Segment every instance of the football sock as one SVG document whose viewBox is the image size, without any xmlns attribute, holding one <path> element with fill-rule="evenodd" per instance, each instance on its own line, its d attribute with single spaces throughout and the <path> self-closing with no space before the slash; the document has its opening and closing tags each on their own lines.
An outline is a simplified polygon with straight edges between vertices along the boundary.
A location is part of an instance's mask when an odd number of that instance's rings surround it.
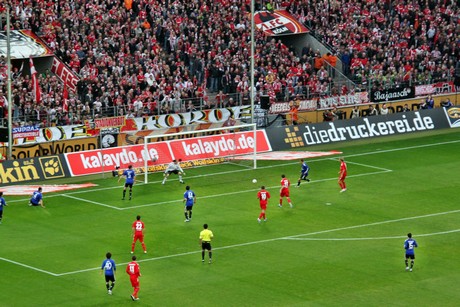
<svg viewBox="0 0 460 307">
<path fill-rule="evenodd" d="M 202 259 L 203 261 L 205 256 L 205 252 L 203 249 L 202 254 Z"/>
<path fill-rule="evenodd" d="M 137 298 L 137 295 L 139 291 L 139 288 L 135 288 L 133 294 L 134 297 Z"/>
<path fill-rule="evenodd" d="M 263 213 L 261 213 L 260 212 L 259 219 L 262 219 L 263 217 Z"/>
<path fill-rule="evenodd" d="M 132 190 L 130 190 L 129 192 L 129 196 L 131 199 L 132 195 Z"/>
<path fill-rule="evenodd" d="M 110 287 L 108 282 L 107 281 L 106 286 L 107 290 L 110 290 Z"/>
<path fill-rule="evenodd" d="M 414 261 L 411 261 L 411 269 L 414 265 Z"/>
<path fill-rule="evenodd" d="M 123 198 L 125 198 L 126 192 L 126 190 L 123 190 Z"/>
<path fill-rule="evenodd" d="M 132 246 L 132 252 L 134 252 L 135 244 L 133 241 Z"/>
<path fill-rule="evenodd" d="M 186 219 L 189 219 L 188 216 L 187 212 L 184 213 Z"/>
<path fill-rule="evenodd" d="M 113 290 L 114 286 L 115 286 L 115 282 L 112 282 L 112 283 L 109 290 Z"/>
<path fill-rule="evenodd" d="M 408 267 L 408 261 L 406 259 L 405 262 L 406 267 Z"/>
<path fill-rule="evenodd" d="M 145 253 L 146 250 L 146 246 L 145 243 L 141 243 L 142 247 Z"/>
<path fill-rule="evenodd" d="M 192 216 L 192 211 L 189 211 L 189 217 L 191 220 Z"/>
<path fill-rule="evenodd" d="M 297 183 L 297 186 L 300 186 L 301 180 L 299 179 Z"/>
<path fill-rule="evenodd" d="M 209 254 L 209 258 L 211 261 L 212 257 L 212 252 L 210 250 Z"/>
<path fill-rule="evenodd" d="M 182 177 L 183 176 L 179 175 L 179 180 L 182 181 Z"/>
</svg>

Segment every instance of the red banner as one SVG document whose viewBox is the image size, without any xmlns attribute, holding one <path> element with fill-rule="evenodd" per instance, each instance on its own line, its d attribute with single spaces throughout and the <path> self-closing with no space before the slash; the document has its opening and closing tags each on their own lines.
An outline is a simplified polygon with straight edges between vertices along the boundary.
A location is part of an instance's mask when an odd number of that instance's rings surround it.
<svg viewBox="0 0 460 307">
<path fill-rule="evenodd" d="M 53 63 L 50 71 L 57 75 L 57 77 L 61 79 L 61 81 L 67 85 L 70 91 L 74 93 L 76 93 L 77 88 L 77 84 L 79 80 L 78 76 L 67 66 L 58 58 L 55 55 L 53 58 Z"/>
<path fill-rule="evenodd" d="M 73 153 L 69 153 L 65 155 L 70 172 L 72 176 L 76 176 L 93 174 L 97 174 L 103 172 L 113 171 L 117 167 L 124 169 L 133 164 L 135 168 L 143 166 L 146 159 L 148 160 L 148 166 L 155 164 L 163 164 L 170 163 L 173 159 L 166 142 L 156 143 L 148 144 L 147 153 L 144 150 L 144 145 L 137 145 L 111 148 Z M 156 161 L 152 162 L 155 157 Z"/>
<path fill-rule="evenodd" d="M 432 94 L 436 94 L 451 93 L 455 92 L 455 87 L 454 83 L 450 81 L 445 81 L 447 82 L 439 82 L 432 84 L 424 85 L 420 85 L 415 87 L 415 95 L 418 96 L 423 96 Z"/>
<path fill-rule="evenodd" d="M 186 139 L 151 143 L 147 145 L 147 153 L 144 149 L 144 145 L 136 145 L 79 152 L 67 153 L 65 155 L 70 172 L 72 176 L 95 174 L 112 171 L 117 167 L 124 169 L 131 165 L 137 168 L 142 168 L 147 158 L 149 168 L 164 164 L 168 164 L 174 159 L 181 159 L 183 163 L 196 160 L 200 160 L 221 158 L 226 156 L 252 154 L 256 145 L 257 152 L 264 152 L 271 151 L 271 147 L 266 134 L 264 130 L 257 130 L 255 141 L 253 132 L 240 132 Z"/>
<path fill-rule="evenodd" d="M 265 11 L 256 12 L 254 15 L 254 21 L 257 28 L 263 31 L 270 36 L 285 35 L 294 34 L 309 33 L 308 29 L 304 26 L 288 12 L 283 10 L 278 10 L 273 12 Z"/>
<path fill-rule="evenodd" d="M 170 146 L 176 159 L 181 159 L 184 161 L 238 155 L 250 154 L 254 152 L 255 141 L 253 132 L 238 132 L 204 137 L 170 141 Z M 264 130 L 258 130 L 256 134 L 257 142 L 256 148 L 257 152 L 264 152 L 271 151 L 271 148 Z"/>
</svg>

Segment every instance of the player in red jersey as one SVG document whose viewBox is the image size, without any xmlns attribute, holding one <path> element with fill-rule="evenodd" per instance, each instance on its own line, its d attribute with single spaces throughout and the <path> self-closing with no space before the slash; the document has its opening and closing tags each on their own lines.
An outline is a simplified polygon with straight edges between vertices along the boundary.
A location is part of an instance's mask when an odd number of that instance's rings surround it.
<svg viewBox="0 0 460 307">
<path fill-rule="evenodd" d="M 340 169 L 339 174 L 338 183 L 341 188 L 341 193 L 346 191 L 347 190 L 346 188 L 345 179 L 347 175 L 347 166 L 343 158 L 341 158 L 339 159 L 340 163 Z"/>
<path fill-rule="evenodd" d="M 280 176 L 282 177 L 281 181 L 280 200 L 279 207 L 282 207 L 283 196 L 284 198 L 285 196 L 291 208 L 293 207 L 290 197 L 289 190 L 290 185 L 290 181 L 288 180 L 284 174 Z"/>
<path fill-rule="evenodd" d="M 263 218 L 264 221 L 268 220 L 266 218 L 265 212 L 267 207 L 268 201 L 269 197 L 270 199 L 270 194 L 266 189 L 265 191 L 265 186 L 262 186 L 260 191 L 258 192 L 257 197 L 259 199 L 260 203 L 261 212 L 257 220 L 258 220 L 259 224 Z"/>
<path fill-rule="evenodd" d="M 145 226 L 143 222 L 139 219 L 141 219 L 140 215 L 138 215 L 135 222 L 134 221 L 132 225 L 133 233 L 133 239 L 131 253 L 132 254 L 134 253 L 135 245 L 137 240 L 139 240 L 145 253 L 147 253 L 146 248 L 144 241 L 144 230 Z"/>
<path fill-rule="evenodd" d="M 138 296 L 139 288 L 139 278 L 141 275 L 139 267 L 139 265 L 136 261 L 137 257 L 133 255 L 132 257 L 132 261 L 128 263 L 126 270 L 127 274 L 130 276 L 130 280 L 133 288 L 133 295 L 132 293 L 131 298 L 134 302 L 134 300 L 139 300 Z"/>
</svg>

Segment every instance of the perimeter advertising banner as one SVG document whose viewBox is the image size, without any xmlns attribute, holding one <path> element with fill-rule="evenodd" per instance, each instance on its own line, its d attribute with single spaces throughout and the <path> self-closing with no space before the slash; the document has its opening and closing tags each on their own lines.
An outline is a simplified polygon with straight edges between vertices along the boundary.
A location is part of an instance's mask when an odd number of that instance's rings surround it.
<svg viewBox="0 0 460 307">
<path fill-rule="evenodd" d="M 329 122 L 305 125 L 277 127 L 271 127 L 266 130 L 268 136 L 273 150 L 283 150 L 300 147 L 363 139 L 367 139 L 384 136 L 393 135 L 398 135 L 417 132 L 446 128 L 450 127 L 443 108 L 428 110 L 423 110 L 412 112 L 397 113 L 385 116 L 376 116 Z"/>
<path fill-rule="evenodd" d="M 90 150 L 93 150 L 99 148 L 99 141 L 97 137 L 89 137 L 91 138 L 86 138 L 70 140 L 66 140 L 49 142 L 40 143 L 26 144 L 18 146 L 13 146 L 12 151 L 12 155 L 13 159 L 21 159 L 52 155 Z"/>
<path fill-rule="evenodd" d="M 257 141 L 254 138 L 254 132 L 241 132 L 224 134 L 187 139 L 180 139 L 168 141 L 151 143 L 147 144 L 147 152 L 143 144 L 72 153 L 65 154 L 66 159 L 71 175 L 76 176 L 94 174 L 116 170 L 118 168 L 124 169 L 131 165 L 135 168 L 143 168 L 146 160 L 150 171 L 156 171 L 164 169 L 164 166 L 169 163 L 174 159 L 181 159 L 183 164 L 190 164 L 194 161 L 205 161 L 209 164 L 222 163 L 224 156 L 252 154 L 256 145 L 257 152 L 261 152 L 272 151 L 267 136 L 263 130 L 259 130 L 256 135 Z"/>
<path fill-rule="evenodd" d="M 63 155 L 51 155 L 51 156 L 14 160 L 7 160 L 0 163 L 0 185 L 20 183 L 30 181 L 54 179 L 69 177 L 70 175 L 66 162 Z"/>
<path fill-rule="evenodd" d="M 448 120 L 449 124 L 451 128 L 460 128 L 460 107 L 455 106 L 453 107 L 443 109 Z"/>
</svg>

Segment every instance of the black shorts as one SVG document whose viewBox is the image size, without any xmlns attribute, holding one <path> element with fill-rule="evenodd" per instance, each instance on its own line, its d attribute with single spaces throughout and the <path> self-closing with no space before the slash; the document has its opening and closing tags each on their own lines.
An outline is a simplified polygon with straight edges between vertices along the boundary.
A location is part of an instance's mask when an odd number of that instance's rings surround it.
<svg viewBox="0 0 460 307">
<path fill-rule="evenodd" d="M 168 175 L 174 173 L 172 174 L 177 174 L 180 172 L 177 170 L 171 170 L 173 171 L 168 171 L 166 172 Z"/>
<path fill-rule="evenodd" d="M 115 276 L 113 275 L 105 275 L 105 281 L 107 282 L 112 281 L 110 282 L 115 282 Z"/>
<path fill-rule="evenodd" d="M 125 188 L 128 188 L 128 186 L 131 190 L 133 186 L 133 183 L 125 183 Z"/>
<path fill-rule="evenodd" d="M 37 204 L 30 202 L 30 205 L 33 206 L 39 206 L 41 205 L 37 203 Z"/>
<path fill-rule="evenodd" d="M 3 210 L 1 210 L 0 213 L 0 218 L 2 218 L 3 212 Z"/>
<path fill-rule="evenodd" d="M 415 255 L 413 254 L 406 254 L 405 257 L 406 259 L 410 259 L 414 260 L 415 259 Z"/>
<path fill-rule="evenodd" d="M 185 210 L 188 211 L 192 211 L 193 206 L 185 206 Z"/>
<path fill-rule="evenodd" d="M 209 250 L 210 252 L 211 248 L 211 242 L 202 242 L 202 250 Z"/>
</svg>

